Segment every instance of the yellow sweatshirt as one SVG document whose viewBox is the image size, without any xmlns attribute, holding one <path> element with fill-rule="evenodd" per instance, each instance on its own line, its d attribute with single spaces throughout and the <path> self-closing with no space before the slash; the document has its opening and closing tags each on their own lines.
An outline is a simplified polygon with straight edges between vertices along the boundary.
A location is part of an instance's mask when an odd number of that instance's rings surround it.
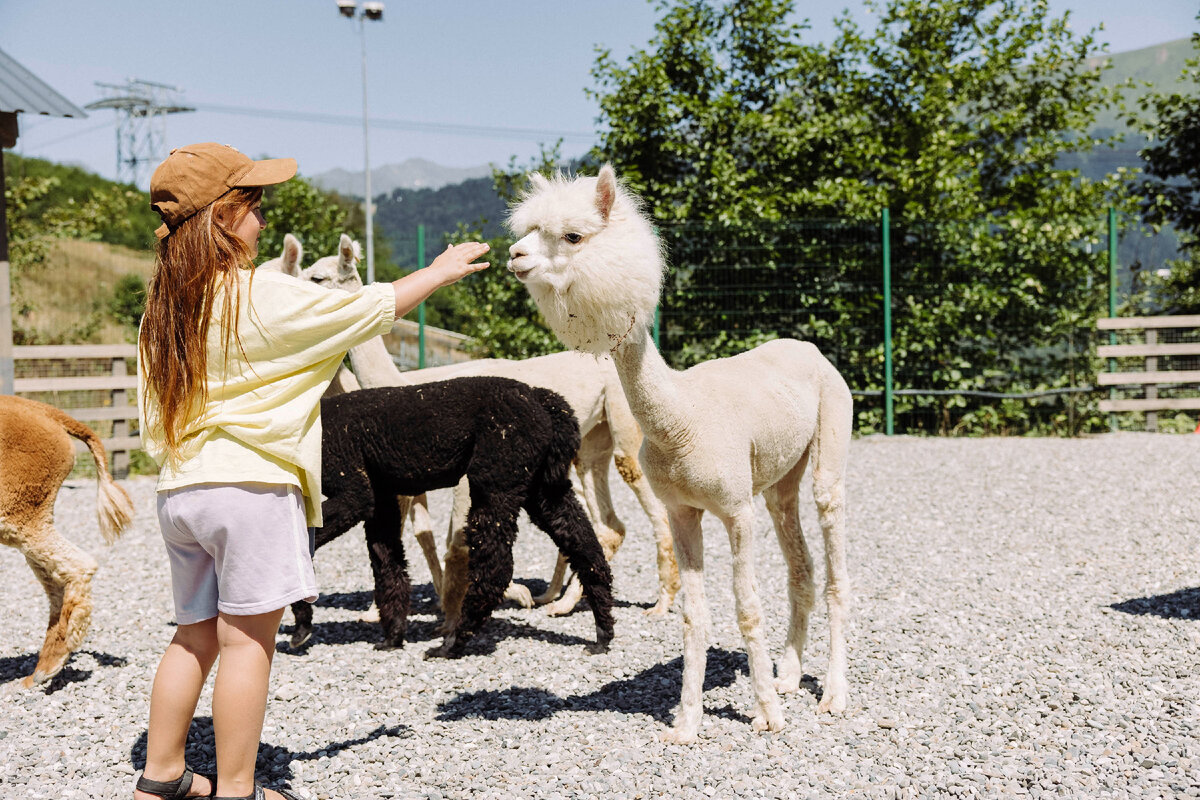
<svg viewBox="0 0 1200 800">
<path fill-rule="evenodd" d="M 255 272 L 239 270 L 242 303 L 237 317 L 242 349 L 231 338 L 227 364 L 221 344 L 222 333 L 218 322 L 224 291 L 218 290 L 208 336 L 207 403 L 184 428 L 179 458 L 167 458 L 155 402 L 147 396 L 146 382 L 139 368 L 138 400 L 141 436 L 146 450 L 160 466 L 158 491 L 196 484 L 252 482 L 298 485 L 306 499 L 308 525 L 321 526 L 321 442 L 320 399 L 349 349 L 389 330 L 395 322 L 395 294 L 390 283 L 374 283 L 354 293 L 328 290 L 277 272 Z"/>
</svg>

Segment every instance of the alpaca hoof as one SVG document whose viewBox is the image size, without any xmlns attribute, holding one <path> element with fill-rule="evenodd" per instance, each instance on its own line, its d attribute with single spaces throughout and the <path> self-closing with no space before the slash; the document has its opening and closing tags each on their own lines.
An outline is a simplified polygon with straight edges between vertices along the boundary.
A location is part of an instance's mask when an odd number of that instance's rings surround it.
<svg viewBox="0 0 1200 800">
<path fill-rule="evenodd" d="M 557 597 L 557 593 L 547 590 L 547 591 L 532 598 L 532 600 L 535 606 L 541 606 L 553 602 Z"/>
<path fill-rule="evenodd" d="M 374 649 L 378 651 L 386 651 L 403 649 L 404 645 L 404 642 L 394 643 L 386 641 L 374 644 Z"/>
<path fill-rule="evenodd" d="M 516 603 L 526 609 L 531 609 L 534 605 L 534 599 L 529 589 L 522 584 L 515 583 L 511 583 L 505 591 L 504 596 L 505 599 Z"/>
<path fill-rule="evenodd" d="M 610 635 L 599 637 L 596 642 L 585 646 L 585 652 L 590 655 L 597 655 L 607 653 L 610 649 L 610 645 L 612 637 L 610 633 Z"/>
<path fill-rule="evenodd" d="M 573 612 L 578 602 L 574 598 L 564 597 L 546 606 L 545 611 L 548 616 L 561 616 L 569 614 Z"/>
<path fill-rule="evenodd" d="M 847 697 L 845 691 L 836 693 L 830 692 L 825 694 L 819 703 L 817 709 L 819 713 L 841 714 L 847 709 Z"/>
<path fill-rule="evenodd" d="M 659 737 L 660 741 L 670 744 L 689 745 L 698 742 L 698 735 L 696 729 L 685 729 L 676 727 L 663 732 Z"/>
<path fill-rule="evenodd" d="M 310 641 L 312 634 L 312 628 L 298 628 L 294 631 L 289 643 L 290 650 L 298 650 Z"/>
<path fill-rule="evenodd" d="M 667 616 L 670 610 L 672 604 L 672 600 L 666 598 L 660 597 L 657 603 L 643 612 L 646 617 L 653 618 L 662 618 Z"/>
<path fill-rule="evenodd" d="M 800 688 L 801 680 L 799 676 L 788 676 L 782 675 L 774 680 L 774 687 L 777 693 L 782 694 L 796 693 Z"/>
<path fill-rule="evenodd" d="M 781 712 L 777 710 L 770 713 L 756 715 L 752 721 L 752 726 L 753 730 L 761 732 L 766 731 L 776 732 L 782 730 L 785 726 L 785 722 Z"/>
</svg>

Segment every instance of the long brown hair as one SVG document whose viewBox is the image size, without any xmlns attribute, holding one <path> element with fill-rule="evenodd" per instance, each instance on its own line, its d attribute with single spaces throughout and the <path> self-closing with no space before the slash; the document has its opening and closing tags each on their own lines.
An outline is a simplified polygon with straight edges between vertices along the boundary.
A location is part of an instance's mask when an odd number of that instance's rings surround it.
<svg viewBox="0 0 1200 800">
<path fill-rule="evenodd" d="M 231 339 L 241 348 L 236 326 L 241 301 L 237 269 L 251 266 L 255 252 L 232 231 L 233 226 L 254 209 L 261 199 L 262 188 L 234 188 L 182 223 L 157 245 L 155 269 L 147 288 L 146 308 L 142 320 L 139 341 L 139 368 L 148 390 L 147 416 L 160 426 L 169 457 L 178 455 L 183 430 L 207 400 L 208 336 L 218 285 L 224 289 L 220 318 L 222 348 L 227 362 Z"/>
</svg>

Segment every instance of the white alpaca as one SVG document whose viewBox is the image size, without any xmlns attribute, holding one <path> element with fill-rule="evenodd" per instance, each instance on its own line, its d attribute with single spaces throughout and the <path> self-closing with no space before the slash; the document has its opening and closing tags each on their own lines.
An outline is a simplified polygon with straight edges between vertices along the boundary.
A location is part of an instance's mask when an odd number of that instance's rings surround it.
<svg viewBox="0 0 1200 800">
<path fill-rule="evenodd" d="M 623 541 L 626 529 L 613 508 L 608 482 L 609 466 L 615 459 L 619 474 L 629 485 L 648 516 L 656 537 L 659 580 L 659 597 L 647 614 L 664 615 L 672 604 L 679 585 L 666 511 L 639 467 L 636 454 L 641 445 L 641 433 L 626 402 L 612 361 L 585 354 L 565 352 L 523 360 L 485 359 L 411 372 L 399 372 L 380 337 L 350 351 L 350 362 L 361 387 L 414 385 L 464 376 L 492 376 L 507 377 L 557 392 L 567 400 L 580 424 L 581 444 L 575 462 L 583 504 L 592 520 L 607 559 L 611 561 Z M 413 504 L 414 524 L 447 616 L 455 614 L 464 590 L 467 549 L 462 537 L 470 497 L 464 482 L 456 489 L 453 519 L 448 540 L 444 573 L 437 567 L 427 509 L 421 500 Z M 343 235 L 338 255 L 324 257 L 302 272 L 302 277 L 326 287 L 354 291 L 362 285 L 356 267 L 358 243 Z M 548 614 L 571 612 L 583 594 L 579 581 L 571 581 L 562 597 L 547 607 Z M 536 601 L 547 602 L 558 596 L 567 562 L 560 556 L 549 589 Z M 532 601 L 525 587 L 514 584 L 505 595 L 527 605 Z"/>
<path fill-rule="evenodd" d="M 726 525 L 733 554 L 733 580 L 737 621 L 745 642 L 755 700 L 754 729 L 775 731 L 785 725 L 777 692 L 795 692 L 802 681 L 801 658 L 815 594 L 811 560 L 799 525 L 798 488 L 808 461 L 812 461 L 815 500 L 824 537 L 831 652 L 818 711 L 842 712 L 847 704 L 845 625 L 849 589 L 845 553 L 845 465 L 852 428 L 851 395 L 842 377 L 812 344 L 787 339 L 772 341 L 737 356 L 705 362 L 680 373 L 670 368 L 649 339 L 648 324 L 659 297 L 665 265 L 660 244 L 634 197 L 619 186 L 612 168 L 605 165 L 598 178 L 554 179 L 531 175 L 532 189 L 514 210 L 508 223 L 520 240 L 511 247 L 509 268 L 526 286 L 547 320 L 565 344 L 594 353 L 612 352 L 628 401 L 645 437 L 639 458 L 654 490 L 667 505 L 683 584 L 684 660 L 681 706 L 673 728 L 662 738 L 679 743 L 696 741 L 701 716 L 708 613 L 703 587 L 702 514 L 710 511 Z M 753 495 L 763 493 L 789 569 L 790 626 L 774 686 L 754 572 Z"/>
</svg>

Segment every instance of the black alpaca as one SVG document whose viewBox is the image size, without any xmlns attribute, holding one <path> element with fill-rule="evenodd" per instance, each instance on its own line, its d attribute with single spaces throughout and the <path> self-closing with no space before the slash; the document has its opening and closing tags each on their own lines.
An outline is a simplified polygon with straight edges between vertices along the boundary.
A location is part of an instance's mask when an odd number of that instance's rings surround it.
<svg viewBox="0 0 1200 800">
<path fill-rule="evenodd" d="M 401 528 L 398 495 L 411 496 L 456 485 L 465 474 L 469 480 L 471 506 L 465 531 L 469 551 L 468 584 L 459 622 L 446 631 L 442 645 L 428 655 L 455 657 L 501 601 L 513 571 L 512 549 L 516 536 L 519 510 L 525 508 L 532 522 L 548 534 L 580 578 L 597 626 L 597 642 L 587 648 L 591 653 L 605 652 L 613 634 L 611 573 L 589 519 L 573 493 L 568 472 L 581 437 L 571 408 L 559 394 L 500 377 L 466 377 L 428 384 L 359 390 L 322 401 L 324 526 L 316 531 L 317 548 L 363 521 L 375 583 L 375 598 L 387 645 L 402 646 L 406 635 L 411 587 L 403 546 L 397 533 Z M 292 641 L 302 641 L 311 634 L 312 606 L 301 602 L 292 605 L 297 629 Z"/>
</svg>

